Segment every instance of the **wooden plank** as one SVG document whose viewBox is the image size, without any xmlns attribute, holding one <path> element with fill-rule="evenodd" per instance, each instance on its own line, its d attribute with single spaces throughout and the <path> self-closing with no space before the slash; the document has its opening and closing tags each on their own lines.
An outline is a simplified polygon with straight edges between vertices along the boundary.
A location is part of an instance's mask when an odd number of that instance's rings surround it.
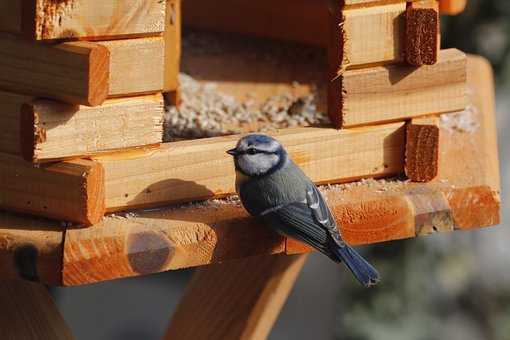
<svg viewBox="0 0 510 340">
<path fill-rule="evenodd" d="M 428 182 L 435 178 L 439 172 L 438 167 L 439 149 L 440 145 L 439 140 L 440 131 L 439 126 L 439 119 L 434 118 L 419 118 L 413 119 L 407 124 L 406 143 L 405 174 L 408 178 L 415 182 Z"/>
<path fill-rule="evenodd" d="M 164 107 L 163 98 L 161 94 L 107 100 L 99 107 L 76 106 L 43 99 L 24 102 L 19 100 L 20 105 L 14 113 L 7 112 L 16 118 L 10 120 L 21 127 L 22 134 L 13 137 L 21 146 L 21 150 L 25 159 L 30 162 L 39 162 L 83 156 L 87 156 L 115 150 L 162 143 Z M 23 107 L 20 114 L 21 104 Z"/>
<path fill-rule="evenodd" d="M 181 0 L 167 0 L 164 37 L 165 49 L 165 59 L 164 82 L 164 92 L 173 92 L 177 91 L 179 84 L 178 79 L 180 67 L 181 53 Z"/>
<path fill-rule="evenodd" d="M 234 146 L 240 136 L 230 136 L 200 140 L 194 140 L 163 144 L 161 149 L 147 152 L 108 155 L 94 157 L 105 168 L 106 206 L 108 211 L 125 210 L 131 208 L 151 207 L 173 203 L 190 201 L 228 195 L 235 192 L 234 183 L 235 174 L 232 159 L 225 151 Z M 315 181 L 321 183 L 342 182 L 364 177 L 380 177 L 396 175 L 403 172 L 403 164 L 405 141 L 405 130 L 404 123 L 394 123 L 386 125 L 341 131 L 329 128 L 307 128 L 285 129 L 274 135 L 284 144 L 294 160 Z"/>
<path fill-rule="evenodd" d="M 424 1 L 419 1 L 411 3 L 407 6 L 406 17 L 406 60 L 409 64 L 417 66 L 426 65 L 432 65 L 436 63 L 440 46 L 440 36 L 439 15 L 438 2 L 435 0 L 428 0 Z"/>
<path fill-rule="evenodd" d="M 151 37 L 147 38 L 105 41 L 97 42 L 98 45 L 106 47 L 110 54 L 110 65 L 109 67 L 110 79 L 108 97 L 115 97 L 158 92 L 162 91 L 164 87 L 164 77 L 165 45 L 162 37 Z"/>
<path fill-rule="evenodd" d="M 340 88 L 336 95 L 329 98 L 335 102 L 330 104 L 330 117 L 337 127 L 349 127 L 398 120 L 420 116 L 462 110 L 467 106 L 466 85 L 466 57 L 464 53 L 454 49 L 440 51 L 438 64 L 418 68 L 404 65 L 379 66 L 365 69 L 351 70 L 344 73 L 335 81 Z"/>
<path fill-rule="evenodd" d="M 94 2 L 83 0 L 63 1 L 41 0 L 8 0 L 1 3 L 0 22 L 6 20 L 6 24 L 0 24 L 0 30 L 23 35 L 26 38 L 34 40 L 74 39 L 78 38 L 87 40 L 111 38 L 115 36 L 135 36 L 157 34 L 164 31 L 164 17 L 165 5 L 164 1 L 152 0 L 147 1 L 139 0 L 125 0 L 121 2 L 112 0 L 98 1 Z"/>
<path fill-rule="evenodd" d="M 467 4 L 467 0 L 439 0 L 439 2 L 441 13 L 449 15 L 455 15 L 459 14 L 465 10 Z"/>
<path fill-rule="evenodd" d="M 59 222 L 49 221 L 44 219 L 12 214 L 4 211 L 0 213 L 0 271 L 2 279 L 23 279 L 56 285 L 61 284 L 62 280 L 62 263 L 64 236 L 64 227 Z"/>
<path fill-rule="evenodd" d="M 12 340 L 20 339 L 27 340 L 49 339 L 54 340 L 70 340 L 74 339 L 70 329 L 59 312 L 46 287 L 40 284 L 20 281 L 0 281 L 0 304 L 4 310 L 0 315 L 0 328 L 2 331 L 2 338 Z"/>
<path fill-rule="evenodd" d="M 14 156 L 0 155 L 0 208 L 10 210 L 89 225 L 96 223 L 101 220 L 104 213 L 104 174 L 101 165 L 95 162 L 87 160 L 77 160 L 36 167 Z"/>
<path fill-rule="evenodd" d="M 293 256 L 286 256 L 281 255 L 259 257 L 205 267 L 196 271 L 173 317 L 164 339 L 207 339 L 211 340 L 248 339 L 266 339 L 302 268 L 306 259 L 303 255 Z"/>
<path fill-rule="evenodd" d="M 105 217 L 101 223 L 81 230 L 75 229 L 67 231 L 64 255 L 63 285 L 76 285 L 92 283 L 121 277 L 141 275 L 173 269 L 177 269 L 258 255 L 276 254 L 284 252 L 284 238 L 261 226 L 249 218 L 239 204 L 224 204 L 218 203 L 214 209 L 206 209 L 207 206 L 194 205 L 192 209 L 171 209 L 164 211 L 146 211 L 140 215 L 133 213 Z M 239 227 L 242 224 L 242 233 Z"/>
<path fill-rule="evenodd" d="M 0 88 L 7 91 L 57 99 L 70 103 L 94 106 L 101 104 L 105 99 L 108 93 L 109 72 L 108 65 L 110 60 L 108 50 L 100 45 L 88 42 L 72 42 L 55 45 L 46 45 L 33 43 L 5 35 L 0 35 Z"/>
</svg>

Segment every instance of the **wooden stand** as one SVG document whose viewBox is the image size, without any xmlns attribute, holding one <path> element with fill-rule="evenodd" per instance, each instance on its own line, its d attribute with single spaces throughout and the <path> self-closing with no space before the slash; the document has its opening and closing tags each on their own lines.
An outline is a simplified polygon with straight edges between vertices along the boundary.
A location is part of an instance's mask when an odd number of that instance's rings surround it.
<svg viewBox="0 0 510 340">
<path fill-rule="evenodd" d="M 241 207 L 227 203 L 214 206 L 191 206 L 186 208 L 137 213 L 134 217 L 109 216 L 101 224 L 85 229 L 64 228 L 50 221 L 0 213 L 0 278 L 26 278 L 56 285 L 78 285 L 187 267 L 208 265 L 198 269 L 169 326 L 165 339 L 266 339 L 306 259 L 304 253 L 311 250 L 301 244 L 275 235 L 246 216 Z M 402 183 L 393 187 L 388 183 L 374 181 L 326 192 L 326 196 L 346 239 L 353 244 L 365 244 L 463 229 L 472 229 L 499 223 L 499 179 L 494 112 L 494 92 L 490 65 L 480 57 L 468 57 L 468 83 L 473 94 L 472 103 L 476 109 L 473 118 L 478 127 L 472 132 L 459 132 L 442 122 L 439 137 L 445 146 L 438 156 L 438 178 L 429 183 Z M 40 284 L 0 282 L 0 304 L 8 312 L 0 315 L 1 339 L 73 339 L 44 288 Z M 425 121 L 416 120 L 410 124 L 430 124 Z"/>
</svg>

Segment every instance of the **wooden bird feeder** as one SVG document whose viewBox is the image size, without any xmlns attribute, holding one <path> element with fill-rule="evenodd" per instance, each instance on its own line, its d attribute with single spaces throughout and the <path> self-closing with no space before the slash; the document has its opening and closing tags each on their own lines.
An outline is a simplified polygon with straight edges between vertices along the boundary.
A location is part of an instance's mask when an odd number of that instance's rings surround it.
<svg viewBox="0 0 510 340">
<path fill-rule="evenodd" d="M 0 0 L 0 86 L 0 280 L 0 302 L 14 312 L 0 317 L 0 329 L 17 338 L 31 337 L 67 339 L 73 337 L 41 284 L 73 286 L 190 267 L 212 265 L 198 269 L 168 329 L 167 339 L 222 339 L 261 339 L 267 336 L 305 260 L 309 247 L 275 234 L 249 217 L 236 199 L 216 200 L 234 194 L 234 168 L 225 151 L 233 146 L 240 135 L 163 142 L 165 104 L 180 104 L 179 70 L 199 73 L 198 83 L 216 82 L 219 89 L 239 99 L 251 91 L 259 102 L 281 90 L 306 95 L 319 89 L 317 107 L 328 111 L 330 126 L 285 128 L 272 133 L 285 145 L 292 157 L 317 184 L 332 184 L 322 188 L 347 242 L 359 245 L 499 224 L 499 182 L 492 71 L 486 60 L 453 49 L 440 50 L 439 11 L 453 14 L 463 9 L 462 1 L 282 0 L 187 0 L 182 3 L 184 24 L 195 29 L 220 31 L 305 44 L 324 56 L 316 65 L 289 52 L 284 63 L 257 57 L 250 49 L 185 49 L 181 61 L 181 1 Z M 225 301 L 202 298 L 213 288 Z M 23 319 L 34 327 L 16 322 L 19 312 L 38 317 Z M 236 309 L 236 321 L 224 316 Z M 186 327 L 191 317 L 200 327 Z M 33 283 L 6 281 L 17 279 L 37 281 Z M 212 307 L 201 308 L 208 301 Z"/>
</svg>

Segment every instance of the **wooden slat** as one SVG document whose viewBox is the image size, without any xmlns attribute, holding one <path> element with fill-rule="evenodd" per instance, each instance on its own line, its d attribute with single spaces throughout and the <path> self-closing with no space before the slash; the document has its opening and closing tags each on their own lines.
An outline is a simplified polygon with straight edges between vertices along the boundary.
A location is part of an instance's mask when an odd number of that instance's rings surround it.
<svg viewBox="0 0 510 340">
<path fill-rule="evenodd" d="M 234 146 L 240 136 L 232 136 L 188 141 L 163 144 L 161 149 L 139 154 L 134 153 L 99 156 L 95 158 L 105 169 L 106 205 L 108 211 L 126 210 L 130 208 L 151 207 L 172 203 L 189 201 L 227 195 L 235 192 L 234 183 L 235 174 L 232 158 L 224 152 Z M 285 129 L 275 135 L 288 149 L 292 157 L 314 181 L 321 183 L 329 183 L 346 181 L 364 177 L 379 177 L 396 175 L 403 172 L 405 133 L 404 122 L 385 125 L 340 131 L 328 128 L 307 128 Z"/>
<path fill-rule="evenodd" d="M 104 213 L 104 174 L 101 165 L 95 162 L 87 160 L 77 160 L 53 164 L 46 166 L 36 167 L 14 156 L 0 155 L 0 208 L 10 210 L 89 225 L 96 223 L 101 220 Z"/>
<path fill-rule="evenodd" d="M 173 316 L 165 338 L 169 340 L 200 339 L 216 340 L 259 339 L 266 339 L 302 268 L 306 259 L 304 255 L 292 256 L 284 256 L 280 255 L 257 257 L 228 263 L 209 266 L 197 270 L 187 288 L 186 292 Z"/>
<path fill-rule="evenodd" d="M 7 21 L 0 25 L 0 30 L 21 34 L 26 38 L 36 40 L 80 38 L 81 39 L 99 39 L 110 38 L 114 36 L 135 36 L 157 34 L 164 30 L 164 20 L 165 2 L 156 0 L 129 0 L 117 1 L 113 0 L 91 1 L 82 0 L 66 1 L 40 0 L 5 0 L 0 5 L 0 22 Z"/>
<path fill-rule="evenodd" d="M 442 113 L 462 110 L 467 106 L 466 87 L 466 57 L 464 53 L 454 49 L 440 51 L 438 64 L 418 68 L 410 66 L 401 65 L 381 66 L 371 68 L 347 71 L 335 81 L 341 90 L 329 99 L 336 101 L 330 105 L 330 117 L 337 127 L 350 127 L 367 124 L 371 124 L 415 117 L 430 114 Z"/>
<path fill-rule="evenodd" d="M 413 119 L 407 124 L 406 143 L 405 172 L 407 177 L 413 181 L 418 182 L 428 182 L 435 178 L 438 174 L 438 161 L 440 144 L 439 139 L 440 130 L 438 118 L 419 118 Z"/>
<path fill-rule="evenodd" d="M 35 100 L 22 103 L 23 108 L 19 114 L 21 106 L 14 112 L 5 113 L 15 117 L 12 121 L 16 127 L 21 125 L 21 135 L 10 136 L 20 144 L 23 157 L 28 161 L 38 162 L 82 156 L 86 156 L 118 149 L 129 148 L 161 143 L 163 130 L 163 98 L 161 94 L 107 100 L 101 105 L 93 108 L 85 106 L 75 106 L 49 100 Z"/>
<path fill-rule="evenodd" d="M 43 285 L 34 283 L 17 281 L 0 281 L 0 305 L 4 309 L 0 315 L 0 328 L 2 331 L 2 339 L 11 340 L 23 339 L 24 340 L 37 340 L 41 339 L 56 340 L 70 340 L 74 339 L 70 329 L 59 312 L 48 291 Z"/>
<path fill-rule="evenodd" d="M 218 204 L 213 210 L 198 206 L 191 209 L 172 209 L 164 211 L 145 212 L 138 219 L 138 213 L 125 216 L 109 216 L 97 225 L 82 230 L 74 229 L 67 231 L 64 256 L 63 285 L 77 285 L 91 283 L 121 277 L 141 275 L 173 269 L 177 269 L 258 255 L 276 254 L 284 252 L 284 238 L 261 226 L 248 217 L 240 205 Z"/>
<path fill-rule="evenodd" d="M 62 264 L 64 233 L 64 227 L 58 222 L 51 221 L 44 219 L 8 213 L 3 210 L 0 214 L 0 271 L 2 279 L 25 279 L 50 284 L 57 285 L 62 283 Z"/>
<path fill-rule="evenodd" d="M 165 59 L 164 82 L 164 92 L 173 92 L 177 91 L 179 86 L 178 79 L 179 71 L 180 67 L 181 53 L 181 0 L 167 0 L 164 37 L 165 49 Z"/>
<path fill-rule="evenodd" d="M 96 44 L 107 48 L 110 54 L 110 64 L 109 68 L 110 78 L 108 97 L 115 97 L 158 92 L 162 91 L 164 87 L 164 77 L 165 45 L 162 37 L 152 37 L 148 38 L 102 41 Z"/>
<path fill-rule="evenodd" d="M 0 89 L 15 92 L 44 97 L 49 97 L 71 103 L 93 106 L 101 104 L 105 99 L 108 93 L 109 71 L 108 67 L 110 59 L 108 50 L 100 45 L 88 42 L 73 42 L 56 45 L 46 45 L 33 43 L 5 35 L 0 35 Z"/>
<path fill-rule="evenodd" d="M 439 15 L 438 2 L 434 0 L 411 2 L 407 7 L 406 16 L 406 60 L 409 64 L 417 66 L 426 65 L 432 65 L 436 63 L 440 46 L 440 34 Z"/>
<path fill-rule="evenodd" d="M 451 15 L 455 15 L 459 14 L 464 11 L 465 8 L 467 4 L 467 0 L 439 0 L 440 9 L 443 14 Z"/>
</svg>

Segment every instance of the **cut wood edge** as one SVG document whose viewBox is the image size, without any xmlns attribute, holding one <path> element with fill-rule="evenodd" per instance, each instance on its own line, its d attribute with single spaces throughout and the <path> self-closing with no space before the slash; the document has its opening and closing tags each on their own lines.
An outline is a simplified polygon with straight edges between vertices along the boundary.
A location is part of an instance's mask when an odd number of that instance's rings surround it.
<svg viewBox="0 0 510 340">
<path fill-rule="evenodd" d="M 28 214 L 60 220 L 75 222 L 88 226 L 98 223 L 103 217 L 105 213 L 104 168 L 99 163 L 88 160 L 79 160 L 61 162 L 44 166 L 36 167 L 15 156 L 1 155 L 1 171 L 4 181 L 0 187 L 0 208 Z M 45 197 L 41 195 L 41 187 L 52 194 Z M 63 187 L 64 183 L 69 184 L 68 187 Z M 30 185 L 33 181 L 34 185 Z"/>
<path fill-rule="evenodd" d="M 30 99 L 21 105 L 19 116 L 19 136 L 13 143 L 18 142 L 22 158 L 31 163 L 44 163 L 81 158 L 92 158 L 100 155 L 156 146 L 162 143 L 164 107 L 164 100 L 161 93 L 147 95 L 107 99 L 102 105 L 94 107 L 78 106 L 45 99 Z M 122 122 L 122 126 L 111 132 L 117 122 Z"/>
<path fill-rule="evenodd" d="M 438 59 L 438 51 L 440 44 L 439 40 L 440 34 L 438 4 L 436 0 L 422 1 L 409 3 L 406 12 L 406 38 L 405 49 L 406 61 L 410 64 L 415 66 L 428 65 L 432 65 L 436 63 Z"/>
<path fill-rule="evenodd" d="M 414 119 L 407 124 L 406 139 L 405 164 L 404 168 L 406 176 L 414 182 L 429 182 L 438 176 L 440 138 L 439 119 L 435 117 L 427 119 Z"/>
</svg>

